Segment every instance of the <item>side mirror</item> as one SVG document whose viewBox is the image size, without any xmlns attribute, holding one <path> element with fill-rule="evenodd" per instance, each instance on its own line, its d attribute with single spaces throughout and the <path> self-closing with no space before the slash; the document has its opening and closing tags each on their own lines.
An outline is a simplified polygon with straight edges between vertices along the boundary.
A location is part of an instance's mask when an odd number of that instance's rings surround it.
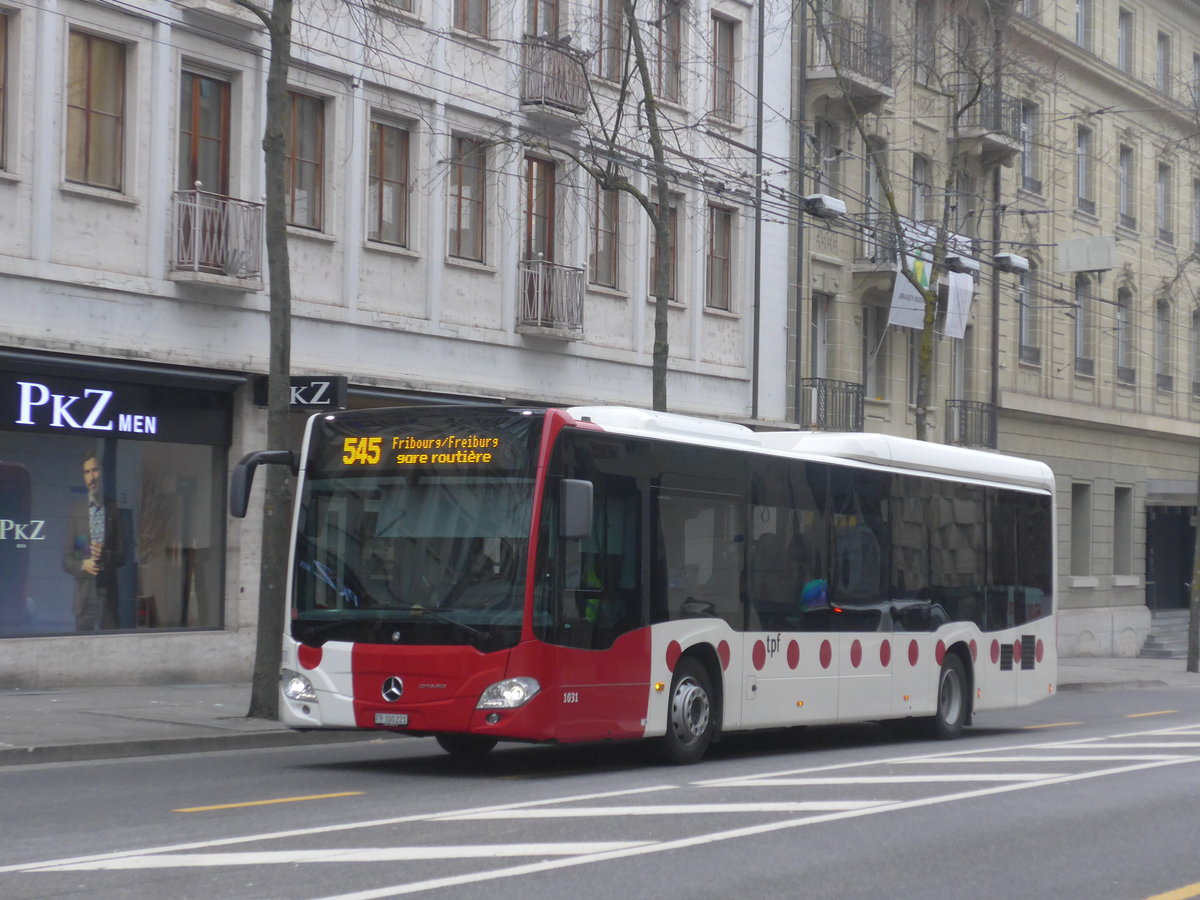
<svg viewBox="0 0 1200 900">
<path fill-rule="evenodd" d="M 581 539 L 590 535 L 592 528 L 593 506 L 593 483 L 587 480 L 575 479 L 563 479 L 560 483 L 560 536 L 569 539 Z"/>
<path fill-rule="evenodd" d="M 268 464 L 287 465 L 295 475 L 297 468 L 295 457 L 291 450 L 273 451 L 266 450 L 252 452 L 243 457 L 235 467 L 231 475 L 229 497 L 230 515 L 243 519 L 247 511 L 255 470 L 259 464 Z"/>
</svg>

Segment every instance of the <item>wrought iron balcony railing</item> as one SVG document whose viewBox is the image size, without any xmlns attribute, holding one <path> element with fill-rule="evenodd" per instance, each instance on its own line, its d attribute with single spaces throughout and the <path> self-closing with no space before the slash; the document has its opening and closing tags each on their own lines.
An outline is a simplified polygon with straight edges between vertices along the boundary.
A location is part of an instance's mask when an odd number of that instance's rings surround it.
<svg viewBox="0 0 1200 900">
<path fill-rule="evenodd" d="M 844 77 L 857 76 L 890 87 L 893 74 L 892 43 L 884 33 L 860 21 L 829 13 L 822 22 L 809 26 L 812 42 L 809 48 L 809 66 L 814 69 L 835 66 Z"/>
<path fill-rule="evenodd" d="M 982 131 L 999 135 L 1010 139 L 1015 142 L 1020 139 L 1022 122 L 1022 100 L 1003 92 L 998 93 L 990 86 L 986 86 L 972 105 L 965 110 L 959 124 L 962 129 L 973 132 Z M 965 102 L 966 97 L 960 95 L 960 102 Z"/>
<path fill-rule="evenodd" d="M 173 270 L 222 275 L 242 279 L 258 279 L 262 274 L 263 236 L 263 205 L 199 190 L 175 191 L 174 200 L 174 233 L 172 266 Z"/>
<path fill-rule="evenodd" d="M 864 393 L 862 384 L 821 378 L 806 378 L 801 380 L 801 393 L 802 407 L 799 423 L 802 428 L 825 431 L 864 432 Z"/>
<path fill-rule="evenodd" d="M 560 40 L 542 37 L 525 37 L 522 48 L 521 102 L 578 113 L 584 110 L 587 102 L 585 72 L 578 55 Z"/>
<path fill-rule="evenodd" d="M 564 266 L 541 259 L 528 259 L 519 262 L 520 298 L 519 326 L 542 329 L 563 333 L 564 336 L 582 335 L 583 325 L 584 269 Z"/>
<path fill-rule="evenodd" d="M 997 448 L 997 418 L 995 406 L 986 402 L 962 400 L 946 400 L 946 443 L 959 446 L 993 449 Z"/>
</svg>

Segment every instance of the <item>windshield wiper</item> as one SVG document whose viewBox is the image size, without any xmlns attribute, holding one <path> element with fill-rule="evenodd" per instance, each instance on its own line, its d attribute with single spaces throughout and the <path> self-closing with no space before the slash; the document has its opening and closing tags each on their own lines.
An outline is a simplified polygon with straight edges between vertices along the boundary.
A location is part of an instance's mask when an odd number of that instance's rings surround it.
<svg viewBox="0 0 1200 900">
<path fill-rule="evenodd" d="M 491 640 L 491 634 L 448 616 L 434 609 L 415 604 L 405 607 L 400 607 L 406 611 L 419 615 L 424 614 L 456 627 L 483 640 Z"/>
</svg>

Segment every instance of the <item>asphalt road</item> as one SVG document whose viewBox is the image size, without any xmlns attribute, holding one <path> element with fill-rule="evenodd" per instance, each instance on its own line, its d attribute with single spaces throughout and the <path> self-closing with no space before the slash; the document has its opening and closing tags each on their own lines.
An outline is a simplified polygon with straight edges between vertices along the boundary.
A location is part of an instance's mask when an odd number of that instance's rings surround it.
<svg viewBox="0 0 1200 900">
<path fill-rule="evenodd" d="M 445 757 L 431 740 L 390 738 L 368 743 L 0 768 L 0 898 L 63 898 L 296 899 L 412 896 L 446 898 L 679 897 L 987 898 L 1008 896 L 1135 900 L 1174 890 L 1173 900 L 1200 895 L 1200 689 L 1185 688 L 1062 694 L 1028 710 L 989 715 L 956 742 L 927 742 L 875 725 L 729 737 L 699 766 L 674 768 L 652 764 L 638 745 L 581 748 L 501 747 L 480 765 Z"/>
</svg>

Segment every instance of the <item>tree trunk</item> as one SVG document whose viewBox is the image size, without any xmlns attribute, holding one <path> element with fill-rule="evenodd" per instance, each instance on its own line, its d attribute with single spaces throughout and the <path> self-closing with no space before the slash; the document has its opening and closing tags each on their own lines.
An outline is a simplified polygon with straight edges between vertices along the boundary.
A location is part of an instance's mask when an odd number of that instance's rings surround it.
<svg viewBox="0 0 1200 900">
<path fill-rule="evenodd" d="M 266 179 L 266 243 L 270 289 L 270 330 L 267 446 L 272 449 L 286 449 L 289 441 L 291 314 L 291 300 L 284 171 L 287 134 L 290 118 L 286 78 L 290 64 L 291 29 L 293 0 L 275 0 L 270 16 L 271 56 L 267 81 L 267 119 L 263 139 Z M 258 606 L 257 642 L 249 712 L 250 717 L 277 719 L 279 706 L 278 686 L 286 602 L 285 592 L 289 546 L 292 494 L 290 473 L 280 466 L 268 466 L 266 480 Z"/>
</svg>

